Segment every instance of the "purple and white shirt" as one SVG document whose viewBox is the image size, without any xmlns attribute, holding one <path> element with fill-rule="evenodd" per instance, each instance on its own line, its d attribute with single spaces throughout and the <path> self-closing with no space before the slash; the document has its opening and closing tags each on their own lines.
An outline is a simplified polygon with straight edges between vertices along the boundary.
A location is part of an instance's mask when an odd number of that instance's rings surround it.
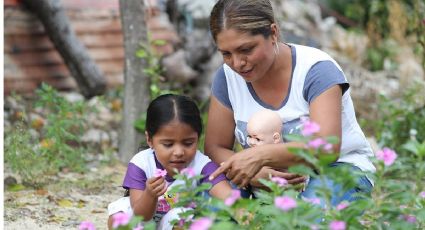
<svg viewBox="0 0 425 230">
<path fill-rule="evenodd" d="M 154 176 L 156 169 L 165 169 L 157 159 L 153 150 L 154 149 L 149 148 L 138 153 L 130 160 L 124 180 L 123 185 L 124 189 L 134 189 L 145 190 L 147 179 Z M 207 178 L 219 167 L 214 163 L 208 157 L 198 150 L 197 151 L 193 160 L 188 166 L 188 168 L 192 168 L 196 175 L 201 175 L 203 176 L 199 182 L 192 186 L 196 186 L 202 183 L 211 183 L 213 186 L 227 178 L 222 174 L 211 181 Z M 164 197 L 162 196 L 158 198 L 158 202 L 156 214 L 163 215 L 170 210 L 170 205 L 167 201 L 169 197 L 168 191 L 175 185 L 184 183 L 183 181 L 177 180 L 166 174 L 165 179 L 168 187 Z"/>
</svg>

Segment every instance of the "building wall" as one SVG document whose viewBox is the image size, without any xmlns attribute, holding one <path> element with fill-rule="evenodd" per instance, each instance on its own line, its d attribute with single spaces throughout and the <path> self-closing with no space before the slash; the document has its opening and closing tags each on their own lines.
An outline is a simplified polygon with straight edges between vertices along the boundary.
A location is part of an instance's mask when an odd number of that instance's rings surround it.
<svg viewBox="0 0 425 230">
<path fill-rule="evenodd" d="M 37 17 L 22 6 L 19 0 L 5 0 L 4 5 L 4 89 L 6 95 L 12 92 L 23 93 L 32 93 L 43 81 L 60 90 L 75 90 L 77 85 L 57 51 L 45 32 L 42 24 Z M 89 54 L 102 71 L 109 87 L 115 87 L 123 84 L 123 69 L 124 53 L 118 0 L 104 0 L 100 1 L 84 0 L 61 0 L 64 7 L 72 28 L 79 39 L 85 46 Z M 153 37 L 166 40 L 168 45 L 159 48 L 165 54 L 173 52 L 173 44 L 178 41 L 177 36 L 171 27 L 165 27 L 153 17 L 149 17 L 148 28 L 153 33 Z"/>
</svg>

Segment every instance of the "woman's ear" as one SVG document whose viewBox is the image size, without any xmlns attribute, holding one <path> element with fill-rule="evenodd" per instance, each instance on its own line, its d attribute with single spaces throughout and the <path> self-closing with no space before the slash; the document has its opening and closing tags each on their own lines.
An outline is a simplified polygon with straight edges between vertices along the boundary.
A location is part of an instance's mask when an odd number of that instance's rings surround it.
<svg viewBox="0 0 425 230">
<path fill-rule="evenodd" d="M 273 134 L 273 143 L 276 144 L 281 142 L 281 137 L 280 133 L 276 132 Z"/>
<path fill-rule="evenodd" d="M 150 137 L 147 131 L 145 131 L 146 141 L 149 147 L 152 148 L 153 148 L 152 138 Z"/>
<path fill-rule="evenodd" d="M 280 37 L 279 33 L 279 29 L 277 24 L 275 23 L 273 23 L 269 26 L 271 26 L 271 34 L 273 42 L 279 42 L 279 37 Z"/>
</svg>

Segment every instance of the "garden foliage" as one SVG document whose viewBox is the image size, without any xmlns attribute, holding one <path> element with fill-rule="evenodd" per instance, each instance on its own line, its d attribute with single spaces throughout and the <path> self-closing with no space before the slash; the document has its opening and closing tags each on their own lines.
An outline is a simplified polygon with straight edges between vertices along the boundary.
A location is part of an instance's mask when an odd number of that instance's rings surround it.
<svg viewBox="0 0 425 230">
<path fill-rule="evenodd" d="M 204 184 L 193 190 L 191 184 L 200 178 L 187 173 L 190 169 L 185 170 L 175 178 L 184 179 L 186 184 L 174 187 L 171 193 L 175 194 L 172 208 L 183 207 L 190 209 L 180 215 L 180 219 L 175 221 L 175 226 L 179 229 L 290 229 L 330 229 L 334 230 L 353 229 L 423 229 L 425 225 L 425 188 L 423 178 L 425 171 L 425 141 L 419 142 L 415 138 L 411 138 L 402 146 L 403 150 L 411 153 L 408 158 L 404 155 L 398 155 L 394 150 L 385 147 L 378 151 L 372 160 L 377 169 L 376 173 L 366 175 L 374 181 L 374 190 L 371 196 L 365 195 L 359 195 L 358 200 L 351 202 L 343 202 L 335 206 L 330 206 L 330 192 L 327 187 L 320 188 L 320 195 L 325 198 L 325 205 L 321 205 L 319 200 L 313 199 L 304 199 L 299 196 L 299 188 L 288 184 L 283 178 L 273 178 L 261 181 L 271 191 L 262 191 L 257 195 L 257 199 L 241 199 L 239 190 L 233 190 L 232 195 L 223 202 L 207 196 L 202 192 L 206 190 L 212 185 Z M 314 170 L 305 166 L 290 167 L 289 171 L 306 175 L 317 177 L 321 179 L 330 178 L 347 187 L 351 187 L 359 175 L 355 174 L 343 167 L 336 172 L 327 166 L 336 159 L 337 155 L 332 152 L 331 144 L 337 142 L 336 138 L 318 138 L 313 135 L 320 128 L 312 122 L 305 121 L 303 136 L 290 135 L 287 139 L 305 143 L 306 148 L 294 148 L 290 150 L 301 157 L 316 169 Z M 143 225 L 134 220 L 140 220 L 140 216 L 131 218 L 125 214 L 120 214 L 119 218 L 114 216 L 115 229 L 141 229 Z M 145 223 L 144 229 L 154 229 L 155 224 L 151 221 Z M 400 174 L 409 176 L 400 178 Z"/>
</svg>

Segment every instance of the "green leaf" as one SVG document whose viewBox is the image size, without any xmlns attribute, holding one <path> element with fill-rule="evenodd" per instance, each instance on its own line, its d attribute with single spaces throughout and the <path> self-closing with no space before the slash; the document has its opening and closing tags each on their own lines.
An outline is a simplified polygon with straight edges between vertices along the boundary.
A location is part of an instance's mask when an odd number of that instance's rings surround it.
<svg viewBox="0 0 425 230">
<path fill-rule="evenodd" d="M 337 155 L 335 154 L 331 154 L 323 153 L 318 155 L 319 160 L 319 164 L 322 166 L 326 166 L 336 161 L 337 159 Z"/>
<path fill-rule="evenodd" d="M 294 165 L 296 166 L 291 166 L 288 170 L 288 172 L 297 174 L 304 175 L 315 176 L 316 174 L 313 170 L 313 169 L 307 166 L 303 165 Z"/>
<path fill-rule="evenodd" d="M 136 51 L 136 57 L 141 58 L 146 58 L 148 56 L 146 51 L 142 49 L 140 49 Z"/>
<path fill-rule="evenodd" d="M 152 41 L 152 44 L 156 46 L 163 46 L 167 44 L 167 41 L 163 39 L 156 39 Z"/>
<path fill-rule="evenodd" d="M 8 188 L 5 190 L 15 192 L 23 190 L 27 189 L 26 188 L 24 185 L 20 184 L 12 184 L 6 187 Z"/>
</svg>

